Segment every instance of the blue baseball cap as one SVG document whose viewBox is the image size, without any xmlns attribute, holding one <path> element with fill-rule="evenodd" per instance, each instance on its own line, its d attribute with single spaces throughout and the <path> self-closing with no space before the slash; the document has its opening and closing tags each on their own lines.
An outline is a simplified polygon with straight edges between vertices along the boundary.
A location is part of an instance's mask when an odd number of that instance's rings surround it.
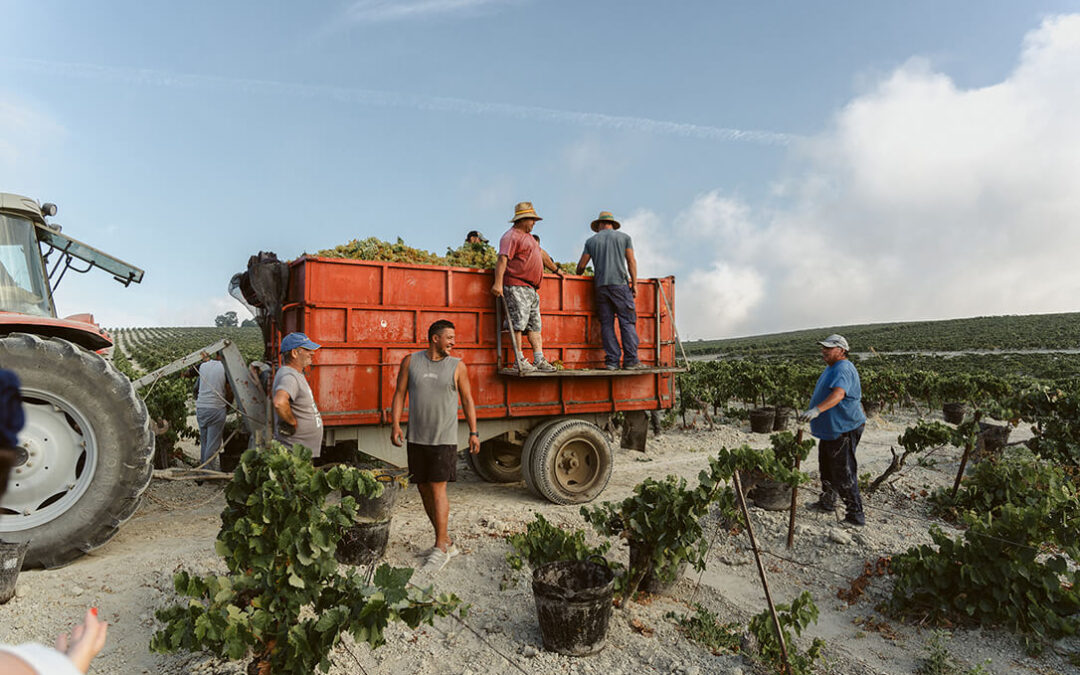
<svg viewBox="0 0 1080 675">
<path fill-rule="evenodd" d="M 280 349 L 281 353 L 284 354 L 298 348 L 303 348 L 313 350 L 318 350 L 321 346 L 308 338 L 304 333 L 295 332 L 287 335 L 282 339 Z"/>
</svg>

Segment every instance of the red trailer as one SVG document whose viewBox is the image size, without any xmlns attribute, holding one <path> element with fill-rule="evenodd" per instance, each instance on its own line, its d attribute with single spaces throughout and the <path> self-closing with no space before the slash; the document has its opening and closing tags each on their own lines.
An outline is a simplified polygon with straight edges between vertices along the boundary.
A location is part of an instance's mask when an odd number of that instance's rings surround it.
<svg viewBox="0 0 1080 675">
<path fill-rule="evenodd" d="M 279 322 L 269 333 L 269 352 L 275 357 L 279 335 L 300 330 L 322 345 L 307 376 L 324 420 L 326 446 L 355 441 L 361 451 L 400 467 L 406 465 L 405 450 L 389 443 L 392 397 L 400 363 L 407 354 L 426 349 L 428 325 L 443 318 L 456 324 L 455 352 L 469 367 L 482 447 L 480 455 L 468 457 L 478 475 L 494 483 L 524 479 L 533 492 L 559 504 L 591 501 L 605 488 L 611 472 L 612 453 L 603 428 L 613 413 L 624 412 L 637 433 L 628 440 L 644 450 L 645 412 L 673 406 L 676 338 L 673 313 L 674 277 L 638 280 L 637 293 L 639 355 L 648 370 L 607 371 L 593 301 L 593 281 L 590 277 L 546 275 L 540 290 L 545 355 L 552 361 L 560 360 L 566 368 L 554 373 L 532 373 L 521 377 L 503 365 L 513 363 L 513 348 L 499 328 L 503 317 L 490 291 L 494 274 L 489 270 L 309 257 L 303 257 L 289 263 L 287 287 Z M 461 416 L 458 447 L 467 448 L 468 430 Z"/>
</svg>

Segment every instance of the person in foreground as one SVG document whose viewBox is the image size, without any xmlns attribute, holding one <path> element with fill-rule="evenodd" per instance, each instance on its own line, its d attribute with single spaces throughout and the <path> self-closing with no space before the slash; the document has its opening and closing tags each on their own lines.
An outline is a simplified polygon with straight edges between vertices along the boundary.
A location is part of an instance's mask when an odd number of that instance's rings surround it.
<svg viewBox="0 0 1080 675">
<path fill-rule="evenodd" d="M 842 335 L 834 334 L 819 342 L 822 356 L 827 366 L 817 381 L 808 409 L 799 416 L 799 421 L 809 421 L 812 435 L 819 439 L 819 464 L 822 486 L 822 495 L 811 509 L 831 512 L 837 508 L 837 497 L 843 500 L 846 508 L 845 522 L 859 526 L 866 524 L 859 490 L 856 450 L 864 429 L 866 417 L 861 404 L 861 382 L 856 368 L 848 359 L 849 344 Z"/>
<path fill-rule="evenodd" d="M 428 349 L 405 356 L 401 364 L 392 403 L 391 443 L 400 447 L 404 438 L 400 424 L 406 399 L 409 403 L 409 421 L 407 425 L 407 448 L 408 468 L 412 481 L 416 483 L 427 515 L 435 531 L 435 545 L 427 551 L 421 574 L 432 575 L 441 570 L 459 551 L 448 534 L 449 506 L 446 483 L 456 481 L 458 430 L 457 410 L 459 397 L 470 432 L 468 443 L 470 453 L 478 454 L 480 446 L 475 407 L 466 365 L 461 359 L 450 355 L 455 343 L 455 328 L 449 320 L 438 320 L 428 328 Z"/>
<path fill-rule="evenodd" d="M 83 622 L 57 638 L 55 649 L 34 643 L 26 643 L 18 646 L 0 645 L 0 672 L 4 675 L 70 675 L 87 673 L 92 660 L 102 649 L 106 639 L 108 623 L 98 619 L 96 607 L 86 611 Z M 11 371 L 0 369 L 0 502 L 7 487 L 8 471 L 15 460 L 18 432 L 22 429 L 25 419 L 22 410 L 18 377 Z"/>
</svg>

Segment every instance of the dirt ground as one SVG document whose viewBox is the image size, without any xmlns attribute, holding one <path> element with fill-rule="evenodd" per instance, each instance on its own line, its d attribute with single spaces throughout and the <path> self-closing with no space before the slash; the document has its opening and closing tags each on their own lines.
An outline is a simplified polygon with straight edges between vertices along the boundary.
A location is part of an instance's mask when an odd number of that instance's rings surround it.
<svg viewBox="0 0 1080 675">
<path fill-rule="evenodd" d="M 724 620 L 744 623 L 766 605 L 748 539 L 708 527 L 711 544 L 706 571 L 686 573 L 669 595 L 655 596 L 648 604 L 630 603 L 614 611 L 605 650 L 591 657 L 566 657 L 543 651 L 528 571 L 514 572 L 507 566 L 505 535 L 519 531 L 538 513 L 570 528 L 586 527 L 576 507 L 558 506 L 534 499 L 522 484 L 494 485 L 483 482 L 460 462 L 458 483 L 451 485 L 451 532 L 462 551 L 435 580 L 437 590 L 454 592 L 472 607 L 465 625 L 446 618 L 416 632 L 391 626 L 387 645 L 375 651 L 346 642 L 359 664 L 342 648 L 335 653 L 333 673 L 385 674 L 592 673 L 611 675 L 646 673 L 752 673 L 756 668 L 744 655 L 715 655 L 684 638 L 666 612 L 684 613 L 694 601 L 705 605 Z M 200 573 L 225 571 L 213 549 L 223 502 L 223 484 L 154 481 L 135 516 L 113 541 L 62 570 L 22 572 L 14 600 L 0 607 L 0 642 L 50 641 L 89 606 L 96 606 L 110 624 L 108 643 L 91 671 L 103 673 L 242 673 L 243 664 L 225 662 L 206 654 L 151 654 L 147 644 L 158 626 L 153 611 L 175 601 L 171 577 L 181 567 Z M 940 450 L 931 457 L 934 466 L 910 466 L 899 480 L 866 499 L 868 526 L 859 529 L 837 523 L 834 516 L 809 512 L 804 506 L 817 497 L 813 490 L 801 490 L 795 547 L 786 550 L 787 513 L 752 509 L 752 520 L 762 548 L 774 600 L 784 603 L 809 588 L 822 614 L 803 638 L 823 637 L 827 644 L 821 673 L 913 673 L 932 629 L 894 622 L 875 610 L 892 586 L 888 577 L 874 579 L 863 597 L 850 606 L 836 595 L 863 571 L 865 563 L 928 540 L 929 517 L 921 491 L 952 482 L 959 453 Z M 669 431 L 649 439 L 647 453 L 618 450 L 612 480 L 601 499 L 621 500 L 646 476 L 680 475 L 693 482 L 714 451 L 746 442 L 756 447 L 768 446 L 768 435 L 750 433 L 747 426 L 719 426 L 711 431 L 701 424 L 698 429 Z M 958 629 L 949 645 L 953 654 L 970 665 L 985 663 L 988 673 L 1078 673 L 1060 654 L 1080 648 L 1076 640 L 1061 643 L 1037 660 L 1026 657 L 1013 636 L 1003 631 Z M 419 555 L 434 539 L 415 490 L 410 489 L 395 510 L 386 562 L 400 566 L 420 566 Z M 871 417 L 859 449 L 860 471 L 878 475 L 888 463 L 889 448 L 912 418 L 902 413 Z M 805 468 L 816 476 L 815 458 Z M 625 563 L 626 548 L 614 553 Z"/>
</svg>

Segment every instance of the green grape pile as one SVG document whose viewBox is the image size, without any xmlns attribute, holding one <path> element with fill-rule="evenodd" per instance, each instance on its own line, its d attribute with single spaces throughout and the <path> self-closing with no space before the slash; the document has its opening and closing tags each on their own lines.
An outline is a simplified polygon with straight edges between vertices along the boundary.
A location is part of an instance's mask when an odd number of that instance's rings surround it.
<svg viewBox="0 0 1080 675">
<path fill-rule="evenodd" d="M 406 245 L 400 237 L 393 244 L 374 237 L 369 237 L 365 239 L 355 239 L 345 244 L 329 249 L 318 251 L 315 256 L 321 257 L 404 263 L 413 264 L 446 265 L 445 259 L 433 253 Z"/>
<path fill-rule="evenodd" d="M 363 239 L 356 239 L 333 248 L 318 251 L 315 255 L 319 257 L 429 265 L 435 265 L 481 269 L 494 269 L 497 261 L 497 250 L 488 243 L 464 243 L 456 248 L 448 247 L 445 256 L 440 256 L 432 252 L 407 246 L 399 236 L 394 244 L 374 237 Z M 565 273 L 574 274 L 577 263 L 557 263 Z"/>
<path fill-rule="evenodd" d="M 476 242 L 478 243 L 464 243 L 456 249 L 448 247 L 444 264 L 451 266 L 484 269 L 494 269 L 497 261 L 497 250 L 488 243 Z"/>
</svg>

